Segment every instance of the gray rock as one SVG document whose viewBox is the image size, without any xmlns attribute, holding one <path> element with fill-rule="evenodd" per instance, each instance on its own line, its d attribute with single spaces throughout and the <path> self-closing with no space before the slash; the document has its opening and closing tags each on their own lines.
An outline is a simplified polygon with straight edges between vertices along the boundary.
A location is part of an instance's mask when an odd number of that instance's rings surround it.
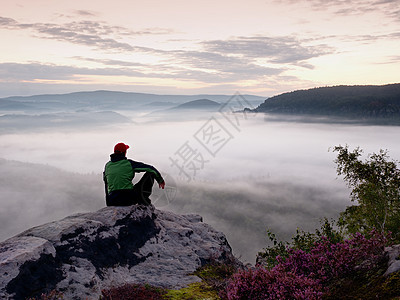
<svg viewBox="0 0 400 300">
<path fill-rule="evenodd" d="M 400 245 L 393 245 L 395 246 L 385 248 L 385 251 L 388 255 L 389 259 L 388 264 L 388 268 L 384 275 L 386 276 L 392 273 L 400 271 Z"/>
<path fill-rule="evenodd" d="M 12 238 L 0 243 L 0 299 L 23 299 L 56 289 L 64 294 L 64 299 L 98 299 L 102 289 L 129 283 L 147 283 L 159 287 L 180 288 L 201 280 L 192 272 L 210 261 L 233 262 L 240 264 L 234 257 L 224 234 L 215 230 L 210 226 L 202 222 L 201 216 L 192 214 L 182 216 L 170 212 L 157 210 L 152 206 L 132 206 L 128 207 L 106 207 L 96 212 L 72 215 L 59 221 L 48 223 L 28 230 Z"/>
</svg>

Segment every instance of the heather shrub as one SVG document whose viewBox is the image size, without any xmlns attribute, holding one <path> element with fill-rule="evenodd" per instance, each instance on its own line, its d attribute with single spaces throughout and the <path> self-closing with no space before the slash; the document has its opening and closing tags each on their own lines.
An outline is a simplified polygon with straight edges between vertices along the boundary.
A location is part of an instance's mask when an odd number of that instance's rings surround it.
<svg viewBox="0 0 400 300">
<path fill-rule="evenodd" d="M 283 266 L 286 270 L 296 270 L 297 273 L 312 277 L 317 279 L 321 282 L 325 284 L 334 278 L 343 277 L 347 276 L 353 272 L 357 266 L 361 269 L 363 261 L 376 261 L 383 253 L 383 249 L 388 239 L 383 234 L 373 231 L 369 238 L 359 233 L 355 234 L 352 238 L 339 243 L 333 243 L 324 237 L 321 241 L 315 243 L 313 248 L 309 252 L 299 249 L 289 249 L 289 257 L 284 260 L 279 257 L 277 259 L 279 264 Z M 365 264 L 366 269 L 369 264 Z"/>
<path fill-rule="evenodd" d="M 261 266 L 253 270 L 244 271 L 234 275 L 227 289 L 228 299 L 320 299 L 323 294 L 329 293 L 329 285 L 336 281 L 350 276 L 357 272 L 370 270 L 381 258 L 387 239 L 383 234 L 374 231 L 367 237 L 359 233 L 355 234 L 349 239 L 339 243 L 322 236 L 308 251 L 301 249 L 287 248 L 287 257 L 278 256 L 274 267 L 269 269 Z"/>
<path fill-rule="evenodd" d="M 271 270 L 262 267 L 246 271 L 242 271 L 234 275 L 228 288 L 227 295 L 229 299 L 241 300 L 242 299 L 266 299 L 264 300 L 271 299 L 318 299 L 322 296 L 321 289 L 321 285 L 315 280 L 307 277 L 303 275 L 299 275 L 293 272 L 287 272 L 283 268 L 277 267 Z"/>
<path fill-rule="evenodd" d="M 280 257 L 281 259 L 286 259 L 290 254 L 289 249 L 299 249 L 308 252 L 313 248 L 315 243 L 326 239 L 332 243 L 337 243 L 343 241 L 344 237 L 343 233 L 338 229 L 335 220 L 330 221 L 325 218 L 321 221 L 321 225 L 320 229 L 316 229 L 315 233 L 306 232 L 302 230 L 298 229 L 290 242 L 279 241 L 274 233 L 267 229 L 267 234 L 269 239 L 272 243 L 272 246 L 265 248 L 263 252 L 259 252 L 257 256 L 257 265 L 262 265 L 271 268 L 278 264 L 276 257 Z"/>
</svg>

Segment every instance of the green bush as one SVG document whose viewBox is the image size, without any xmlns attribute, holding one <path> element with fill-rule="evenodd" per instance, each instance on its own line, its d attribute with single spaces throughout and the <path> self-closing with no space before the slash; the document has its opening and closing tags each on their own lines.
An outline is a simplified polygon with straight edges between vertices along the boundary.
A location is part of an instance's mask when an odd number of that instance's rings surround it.
<svg viewBox="0 0 400 300">
<path fill-rule="evenodd" d="M 378 154 L 374 153 L 369 155 L 366 161 L 362 161 L 360 157 L 363 151 L 359 148 L 349 151 L 348 146 L 337 146 L 332 150 L 339 153 L 336 160 L 338 175 L 344 175 L 344 179 L 352 190 L 351 195 L 351 200 L 357 202 L 357 205 L 350 206 L 340 215 L 339 224 L 350 233 L 355 233 L 357 232 L 366 233 L 374 229 L 378 230 L 382 233 L 392 232 L 393 238 L 400 243 L 400 233 L 398 229 L 400 228 L 400 170 L 397 166 L 398 162 L 394 160 L 390 160 L 387 151 L 381 150 Z"/>
</svg>

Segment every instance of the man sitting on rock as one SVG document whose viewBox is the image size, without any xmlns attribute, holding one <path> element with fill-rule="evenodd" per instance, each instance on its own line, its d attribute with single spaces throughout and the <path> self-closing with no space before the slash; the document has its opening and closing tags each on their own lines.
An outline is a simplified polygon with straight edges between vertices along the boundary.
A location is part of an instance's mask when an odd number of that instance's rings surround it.
<svg viewBox="0 0 400 300">
<path fill-rule="evenodd" d="M 128 206 L 136 204 L 141 204 L 148 205 L 152 203 L 149 197 L 152 193 L 152 189 L 155 179 L 158 183 L 160 188 L 164 189 L 165 185 L 165 182 L 158 170 L 152 166 L 126 158 L 126 152 L 129 146 L 123 143 L 117 143 L 114 148 L 114 153 L 110 155 L 110 161 L 106 163 L 103 175 L 103 179 L 105 183 L 106 201 L 107 206 Z M 132 181 L 136 173 L 140 172 L 145 172 L 141 179 L 134 186 Z"/>
</svg>

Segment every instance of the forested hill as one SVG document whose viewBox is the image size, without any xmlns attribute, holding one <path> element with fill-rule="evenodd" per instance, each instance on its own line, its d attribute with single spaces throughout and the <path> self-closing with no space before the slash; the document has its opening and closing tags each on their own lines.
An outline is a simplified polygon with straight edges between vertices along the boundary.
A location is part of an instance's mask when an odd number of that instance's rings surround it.
<svg viewBox="0 0 400 300">
<path fill-rule="evenodd" d="M 302 115 L 317 115 L 339 117 L 368 120 L 382 120 L 400 122 L 400 84 L 391 84 L 389 85 L 375 86 L 371 85 L 367 86 L 341 86 L 314 88 L 307 90 L 300 90 L 279 95 L 267 99 L 260 106 L 256 108 L 256 112 L 261 112 Z"/>
</svg>

